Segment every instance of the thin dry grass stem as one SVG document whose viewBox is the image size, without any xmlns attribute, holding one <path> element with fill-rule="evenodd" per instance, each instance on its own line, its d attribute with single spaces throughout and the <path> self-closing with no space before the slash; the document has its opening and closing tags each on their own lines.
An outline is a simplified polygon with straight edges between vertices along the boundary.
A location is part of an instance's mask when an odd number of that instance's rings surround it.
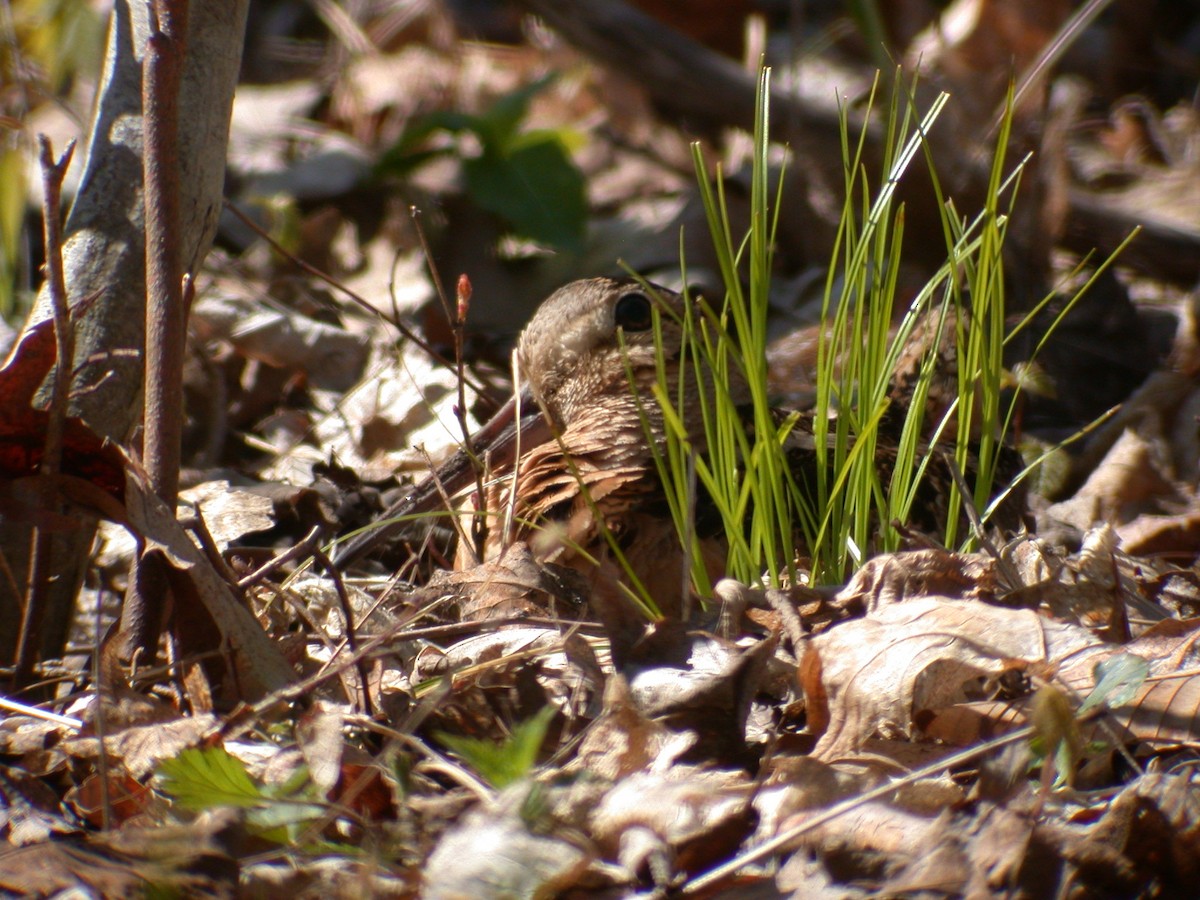
<svg viewBox="0 0 1200 900">
<path fill-rule="evenodd" d="M 520 463 L 522 451 L 520 428 L 514 437 L 515 443 L 513 457 L 514 461 L 505 508 L 501 522 L 502 546 L 508 546 L 512 541 L 512 533 L 516 517 L 517 487 L 520 471 Z M 514 409 L 514 421 L 520 423 L 523 419 L 523 397 L 521 385 L 521 366 L 518 352 L 515 348 L 511 355 L 511 367 L 513 383 Z M 482 499 L 487 496 L 481 490 L 479 495 Z"/>
<path fill-rule="evenodd" d="M 473 548 L 476 563 L 483 560 L 482 545 L 473 543 L 462 524 L 460 517 L 454 513 L 454 504 L 452 499 L 438 475 L 438 470 L 424 448 L 420 448 L 420 452 L 429 470 L 429 476 L 444 506 L 450 513 L 450 519 L 459 539 L 464 546 Z M 480 486 L 480 496 L 482 496 L 482 486 Z"/>
<path fill-rule="evenodd" d="M 792 843 L 800 836 L 817 828 L 870 802 L 891 797 L 902 787 L 962 766 L 996 750 L 1027 741 L 1036 734 L 1035 726 L 1026 726 L 1011 733 L 965 749 L 909 773 L 902 778 L 885 782 L 874 788 L 835 804 L 792 827 L 778 833 L 768 840 L 688 882 L 679 889 L 679 895 L 685 897 L 706 896 L 712 888 L 736 873 L 742 867 L 763 860 Z M 1107 714 L 1107 710 L 1102 707 L 1079 717 L 1077 721 L 1082 724 Z"/>
<path fill-rule="evenodd" d="M 48 290 L 52 306 L 58 362 L 54 371 L 40 474 L 57 475 L 61 467 L 64 426 L 71 379 L 74 353 L 74 333 L 69 309 L 63 262 L 61 201 L 63 180 L 73 155 L 74 142 L 69 143 L 58 161 L 54 160 L 50 141 L 43 135 L 39 135 L 39 158 L 43 179 L 44 241 Z M 14 659 L 13 680 L 14 688 L 24 684 L 32 676 L 51 575 L 51 537 L 45 530 L 35 527 L 31 544 L 31 564 Z M 44 499 L 48 509 L 59 503 L 47 488 Z M 5 571 L 18 595 L 11 571 L 5 563 Z"/>
<path fill-rule="evenodd" d="M 465 326 L 473 290 L 467 274 L 460 275 L 456 287 L 455 306 L 451 308 L 448 295 L 433 258 L 427 236 L 421 222 L 421 210 L 415 205 L 410 207 L 410 217 L 436 293 L 452 331 L 454 343 L 454 370 L 456 374 L 457 400 L 454 411 L 461 433 L 461 446 L 468 454 L 474 473 L 478 497 L 485 497 L 483 480 L 486 466 L 470 452 L 472 434 L 467 420 L 465 390 L 468 381 L 464 354 Z M 471 542 L 464 546 L 472 546 L 476 560 L 482 560 L 487 536 L 486 515 L 474 518 L 471 527 Z M 467 538 L 456 517 L 455 526 L 464 542 Z M 438 486 L 448 510 L 452 508 L 440 485 Z"/>
<path fill-rule="evenodd" d="M 244 597 L 243 589 L 239 585 L 237 575 L 233 571 L 221 553 L 202 513 L 198 508 L 190 519 L 182 519 L 180 524 L 194 535 L 203 553 L 213 567 L 233 589 L 236 595 L 240 598 Z"/>
<path fill-rule="evenodd" d="M 387 316 L 359 294 L 325 272 L 291 253 L 250 217 L 229 200 L 225 200 L 224 205 L 240 222 L 250 229 L 284 259 L 302 271 L 337 291 L 369 314 L 383 320 L 396 329 L 406 339 L 410 341 L 431 359 L 449 369 L 453 368 L 453 364 L 399 318 Z M 472 378 L 468 378 L 468 384 L 474 391 L 485 392 L 484 386 Z"/>
<path fill-rule="evenodd" d="M 244 591 L 260 583 L 278 571 L 285 565 L 297 559 L 305 559 L 312 556 L 314 548 L 318 547 L 324 532 L 324 526 L 316 525 L 296 544 L 269 560 L 257 569 L 233 583 L 239 591 Z"/>
<path fill-rule="evenodd" d="M 365 655 L 361 653 L 356 629 L 358 625 L 353 615 L 349 595 L 340 572 L 317 542 L 312 549 L 313 557 L 326 572 L 333 582 L 335 590 L 345 622 L 345 632 L 344 645 L 349 649 L 358 678 L 359 704 L 366 715 L 373 715 L 373 705 L 370 694 L 370 685 L 366 664 Z"/>
<path fill-rule="evenodd" d="M 1108 6 L 1112 5 L 1112 0 L 1089 0 L 1086 4 L 1074 11 L 1026 71 L 1022 72 L 1012 95 L 1012 107 L 1018 106 L 1032 87 L 1036 85 L 1040 76 L 1049 68 L 1056 64 L 1077 39 Z M 987 137 L 991 138 L 998 134 L 1004 126 L 1007 111 L 1005 103 L 994 113 L 994 121 Z"/>
</svg>

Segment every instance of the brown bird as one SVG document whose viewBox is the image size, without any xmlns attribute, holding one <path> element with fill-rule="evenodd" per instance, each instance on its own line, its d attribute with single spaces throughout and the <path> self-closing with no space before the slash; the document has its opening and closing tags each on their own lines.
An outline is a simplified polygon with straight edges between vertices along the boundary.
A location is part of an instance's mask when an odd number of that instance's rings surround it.
<svg viewBox="0 0 1200 900">
<path fill-rule="evenodd" d="M 688 563 L 666 505 L 653 453 L 663 453 L 664 433 L 662 410 L 651 394 L 659 375 L 653 307 L 658 303 L 665 386 L 673 398 L 678 388 L 684 297 L 658 286 L 647 292 L 636 281 L 599 278 L 567 284 L 544 302 L 521 335 L 518 346 L 519 367 L 530 396 L 543 416 L 521 437 L 529 451 L 521 453 L 515 479 L 501 478 L 488 497 L 487 510 L 511 510 L 512 528 L 491 527 L 485 556 L 492 556 L 512 538 L 531 542 L 542 558 L 580 570 L 592 584 L 592 602 L 612 607 L 622 602 L 619 586 L 635 579 L 665 615 L 678 616 L 683 606 Z M 714 535 L 701 545 L 710 574 L 716 575 L 724 562 L 724 540 Z M 697 409 L 699 386 L 689 378 L 682 408 Z M 688 438 L 699 451 L 705 447 L 703 429 L 697 426 Z M 612 546 L 619 548 L 623 566 Z"/>
<path fill-rule="evenodd" d="M 523 390 L 474 436 L 468 452 L 461 452 L 387 514 L 389 518 L 436 508 L 442 492 L 455 493 L 475 483 L 471 457 L 487 460 L 492 470 L 483 504 L 489 515 L 484 557 L 493 558 L 514 539 L 531 542 L 539 558 L 580 570 L 592 587 L 592 601 L 609 607 L 628 602 L 621 585 L 631 582 L 604 532 L 608 531 L 633 575 L 665 615 L 677 617 L 682 610 L 687 559 L 667 511 L 648 433 L 663 441 L 662 412 L 650 393 L 658 372 L 653 309 L 659 303 L 667 388 L 676 391 L 684 298 L 662 287 L 647 291 L 635 281 L 597 278 L 569 283 L 545 300 L 520 336 L 517 355 Z M 347 542 L 337 557 L 342 566 L 386 542 L 396 529 L 377 528 Z M 724 563 L 724 541 L 715 537 L 705 543 L 705 564 L 715 577 Z M 684 407 L 695 404 L 699 388 L 690 384 Z M 702 449 L 703 433 L 689 436 Z"/>
</svg>

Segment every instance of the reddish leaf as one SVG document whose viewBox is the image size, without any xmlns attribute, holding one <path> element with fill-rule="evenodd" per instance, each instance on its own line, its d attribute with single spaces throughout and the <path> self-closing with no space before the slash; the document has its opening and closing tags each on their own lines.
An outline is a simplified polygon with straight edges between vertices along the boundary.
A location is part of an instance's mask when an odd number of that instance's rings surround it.
<svg viewBox="0 0 1200 900">
<path fill-rule="evenodd" d="M 35 395 L 58 358 L 53 319 L 43 319 L 27 328 L 13 348 L 0 371 L 0 396 L 5 400 L 0 406 L 0 479 L 9 480 L 37 474 L 43 457 L 49 412 L 32 407 Z M 90 482 L 120 500 L 124 489 L 124 460 L 118 450 L 79 419 L 72 416 L 64 421 L 61 472 Z M 90 305 L 94 297 L 85 299 L 72 310 L 72 317 L 77 319 Z"/>
<path fill-rule="evenodd" d="M 14 346 L 0 372 L 0 397 L 5 397 L 5 403 L 0 406 L 0 426 L 14 418 L 21 418 L 32 402 L 34 395 L 53 366 L 56 358 L 56 346 L 53 320 L 47 319 L 30 326 Z"/>
<path fill-rule="evenodd" d="M 118 500 L 123 500 L 125 480 L 125 460 L 117 447 L 94 432 L 80 418 L 72 417 L 64 421 L 61 472 L 90 482 Z M 6 406 L 0 414 L 0 479 L 12 480 L 37 474 L 44 454 L 45 436 L 49 415 L 46 411 L 26 407 L 16 410 Z M 3 390 L 3 373 L 0 371 L 0 390 Z"/>
</svg>

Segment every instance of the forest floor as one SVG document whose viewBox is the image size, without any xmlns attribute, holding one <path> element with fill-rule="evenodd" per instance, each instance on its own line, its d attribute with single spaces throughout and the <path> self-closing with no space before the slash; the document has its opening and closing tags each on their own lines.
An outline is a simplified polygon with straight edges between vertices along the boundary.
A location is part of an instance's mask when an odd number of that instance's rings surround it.
<svg viewBox="0 0 1200 900">
<path fill-rule="evenodd" d="M 852 19 L 848 4 L 816 3 L 802 19 L 783 3 L 641 4 L 654 20 L 601 1 L 567 25 L 529 16 L 541 3 L 317 3 L 280 0 L 253 4 L 229 147 L 225 214 L 190 307 L 181 503 L 194 540 L 166 530 L 130 496 L 99 532 L 67 658 L 38 670 L 62 684 L 53 701 L 7 692 L 0 722 L 0 890 L 46 897 L 77 887 L 102 897 L 162 891 L 184 896 L 1184 897 L 1200 876 L 1200 658 L 1194 648 L 1200 612 L 1200 355 L 1195 288 L 1200 271 L 1200 11 L 1113 2 L 1026 86 L 1013 110 L 1008 159 L 1026 161 L 1003 255 L 1010 325 L 1047 296 L 1050 302 L 1006 349 L 1005 367 L 1027 386 L 1009 440 L 1043 463 L 1029 480 L 1027 530 L 968 553 L 923 542 L 866 560 L 840 584 L 728 589 L 685 623 L 658 623 L 614 664 L 611 639 L 576 588 L 524 544 L 481 566 L 456 565 L 453 528 L 417 528 L 342 574 L 326 563 L 331 539 L 370 524 L 486 421 L 511 392 L 509 355 L 519 331 L 547 295 L 576 278 L 626 273 L 718 295 L 722 278 L 701 205 L 692 145 L 723 185 L 735 233 L 747 228 L 754 69 L 737 61 L 765 58 L 774 87 L 771 161 L 782 184 L 770 286 L 771 388 L 784 407 L 811 399 L 821 311 L 845 184 L 838 108 L 860 116 L 880 63 L 921 69 L 916 110 L 950 93 L 928 144 L 943 190 L 963 216 L 979 209 L 1009 82 L 1033 71 L 1068 25 L 1069 5 L 1016 0 L 952 4 L 978 16 L 938 19 L 925 1 L 876 4 L 883 21 Z M 166 664 L 132 669 L 103 636 L 129 586 L 131 562 L 150 539 L 180 571 L 205 570 L 244 606 L 295 670 L 296 686 L 253 699 L 164 646 Z M 947 258 L 936 195 L 919 172 L 901 186 L 906 241 L 896 281 L 900 313 Z M 82 138 L 97 76 L 83 69 L 29 112 L 21 131 Z M 694 41 L 692 67 L 670 68 L 682 32 Z M 456 289 L 470 298 L 461 332 L 453 314 Z M 25 382 L 12 361 L 0 383 L 17 392 Z M 1138 226 L 1142 230 L 1109 267 L 1100 265 Z M 1065 300 L 1096 275 L 1077 305 Z"/>
</svg>

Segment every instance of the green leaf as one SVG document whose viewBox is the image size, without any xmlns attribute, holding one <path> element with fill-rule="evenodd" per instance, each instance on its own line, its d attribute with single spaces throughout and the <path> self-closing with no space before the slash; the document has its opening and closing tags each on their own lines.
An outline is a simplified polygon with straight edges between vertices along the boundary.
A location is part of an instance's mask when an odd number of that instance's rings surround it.
<svg viewBox="0 0 1200 900">
<path fill-rule="evenodd" d="M 404 177 L 433 159 L 457 152 L 453 146 L 424 149 L 422 145 L 434 131 L 444 130 L 453 133 L 464 131 L 477 132 L 477 118 L 466 114 L 450 111 L 439 111 L 415 118 L 398 141 L 383 153 L 376 166 L 377 174 L 388 176 Z"/>
<path fill-rule="evenodd" d="M 1121 653 L 1098 664 L 1095 668 L 1096 685 L 1080 707 L 1079 713 L 1082 714 L 1103 703 L 1110 708 L 1118 708 L 1131 700 L 1150 674 L 1148 661 L 1133 653 Z"/>
<path fill-rule="evenodd" d="M 557 77 L 557 73 L 549 73 L 541 78 L 500 97 L 485 113 L 475 119 L 474 129 L 479 136 L 487 151 L 503 154 L 511 150 L 514 141 L 518 139 L 518 129 L 527 112 L 530 101 L 539 93 L 548 87 Z"/>
<path fill-rule="evenodd" d="M 250 777 L 243 763 L 219 746 L 204 749 L 194 748 L 184 750 L 176 758 L 162 761 L 158 769 L 159 789 L 175 803 L 185 808 L 198 811 L 221 806 L 252 807 L 261 805 L 266 799 L 260 788 Z"/>
<path fill-rule="evenodd" d="M 468 194 L 482 208 L 499 216 L 521 236 L 565 250 L 576 251 L 582 248 L 587 209 L 584 176 L 571 160 L 555 132 L 535 132 L 525 136 L 508 156 L 487 152 L 463 163 Z"/>
<path fill-rule="evenodd" d="M 242 762 L 219 746 L 205 749 L 194 748 L 182 751 L 175 759 L 163 761 L 158 768 L 159 789 L 180 807 L 195 811 L 225 806 L 248 809 L 246 822 L 259 837 L 279 843 L 289 842 L 298 828 L 323 815 L 325 811 L 303 767 L 284 784 L 271 787 L 261 786 L 252 779 Z"/>
<path fill-rule="evenodd" d="M 508 739 L 499 743 L 443 733 L 438 733 L 438 739 L 457 754 L 494 788 L 501 789 L 526 777 L 533 768 L 550 722 L 555 714 L 555 709 L 548 705 L 528 720 L 516 726 Z"/>
</svg>

